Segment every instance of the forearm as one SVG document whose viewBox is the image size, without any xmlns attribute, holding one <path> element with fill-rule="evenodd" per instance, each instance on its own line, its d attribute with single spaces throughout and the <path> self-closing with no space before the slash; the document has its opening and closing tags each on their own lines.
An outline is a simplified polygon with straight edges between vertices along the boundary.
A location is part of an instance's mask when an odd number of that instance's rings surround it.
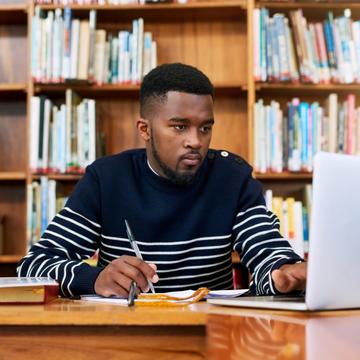
<svg viewBox="0 0 360 360">
<path fill-rule="evenodd" d="M 98 246 L 99 231 L 100 227 L 87 219 L 82 215 L 74 211 L 69 208 L 65 208 L 58 214 L 49 225 L 39 242 L 35 243 L 26 256 L 21 261 L 18 266 L 17 271 L 19 276 L 47 276 L 59 281 L 61 288 L 61 293 L 66 296 L 70 296 L 82 293 L 94 293 L 93 287 L 94 282 L 98 274 L 101 269 L 91 267 L 82 261 L 91 257 L 95 252 Z"/>
<path fill-rule="evenodd" d="M 17 270 L 18 276 L 26 276 L 24 277 L 34 276 L 49 277 L 58 281 L 60 285 L 60 292 L 62 296 L 72 296 L 76 295 L 94 293 L 94 284 L 98 275 L 102 269 L 98 267 L 92 267 L 80 260 L 72 260 L 60 255 L 53 255 L 51 251 L 49 252 L 45 251 L 32 251 L 20 261 Z"/>
<path fill-rule="evenodd" d="M 271 272 L 276 269 L 287 263 L 294 263 L 302 260 L 292 249 L 288 241 L 283 238 L 279 231 L 279 222 L 275 215 L 268 211 L 265 206 L 258 205 L 238 214 L 237 223 L 234 228 L 236 232 L 236 237 L 234 245 L 234 249 L 239 252 L 242 262 L 249 270 L 253 277 L 251 288 L 254 293 L 261 294 L 273 294 L 277 293 L 275 288 L 272 283 Z"/>
</svg>

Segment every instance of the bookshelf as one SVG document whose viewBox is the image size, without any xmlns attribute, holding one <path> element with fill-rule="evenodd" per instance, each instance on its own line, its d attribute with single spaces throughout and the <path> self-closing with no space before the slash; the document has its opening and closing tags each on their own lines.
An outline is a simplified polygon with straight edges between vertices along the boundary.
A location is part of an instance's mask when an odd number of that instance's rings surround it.
<svg viewBox="0 0 360 360">
<path fill-rule="evenodd" d="M 292 10 L 301 8 L 309 19 L 322 21 L 330 6 L 336 15 L 351 7 L 353 18 L 360 18 L 360 4 L 352 3 L 282 2 L 246 0 L 193 0 L 186 4 L 128 5 L 71 5 L 74 18 L 87 19 L 91 9 L 97 9 L 97 26 L 110 32 L 130 28 L 132 19 L 143 17 L 146 31 L 151 31 L 158 46 L 158 64 L 170 62 L 183 62 L 196 66 L 207 74 L 215 85 L 215 112 L 216 122 L 211 147 L 225 149 L 239 154 L 252 163 L 254 159 L 253 147 L 254 127 L 254 104 L 260 97 L 267 101 L 274 99 L 284 104 L 295 96 L 311 99 L 325 99 L 332 91 L 344 95 L 350 92 L 360 94 L 360 84 L 334 84 L 326 85 L 271 83 L 256 83 L 253 76 L 253 11 L 255 7 L 267 7 L 271 14 L 282 12 L 287 14 Z M 45 95 L 56 103 L 64 102 L 66 89 L 71 88 L 81 96 L 86 96 L 96 100 L 98 128 L 106 138 L 106 153 L 111 154 L 130 148 L 141 147 L 142 143 L 137 134 L 134 121 L 138 115 L 138 84 L 61 84 L 33 83 L 30 74 L 31 21 L 35 4 L 31 1 L 20 3 L 2 4 L 0 0 L 0 46 L 2 50 L 0 54 L 0 215 L 6 215 L 4 230 L 4 254 L 0 256 L 0 276 L 9 271 L 26 251 L 26 186 L 35 180 L 39 180 L 40 175 L 31 173 L 29 167 L 29 152 L 30 100 L 33 95 Z M 312 181 L 312 173 L 281 173 L 254 174 L 263 183 L 265 189 L 271 188 L 281 196 L 294 196 L 301 200 L 303 187 Z M 66 196 L 70 193 L 81 175 L 75 174 L 49 174 L 49 179 L 59 181 Z M 51 5 L 41 5 L 41 10 L 48 11 L 64 7 Z"/>
<path fill-rule="evenodd" d="M 0 54 L 0 213 L 4 218 L 2 231 L 4 255 L 0 255 L 0 275 L 13 275 L 15 264 L 24 252 L 24 242 L 26 234 L 26 199 L 25 192 L 27 176 L 26 153 L 26 134 L 28 67 L 28 48 L 27 44 L 28 34 L 27 18 L 28 4 L 15 1 L 6 4 L 0 1 L 0 46 L 2 50 Z"/>
</svg>

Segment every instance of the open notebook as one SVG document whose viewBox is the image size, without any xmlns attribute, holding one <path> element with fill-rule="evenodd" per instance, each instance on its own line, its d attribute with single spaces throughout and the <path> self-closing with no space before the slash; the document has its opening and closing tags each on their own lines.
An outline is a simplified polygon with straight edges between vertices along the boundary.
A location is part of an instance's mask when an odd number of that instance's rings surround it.
<svg viewBox="0 0 360 360">
<path fill-rule="evenodd" d="M 242 296 L 248 292 L 248 289 L 230 290 L 209 290 L 205 288 L 200 288 L 197 290 L 188 290 L 164 293 L 158 293 L 154 294 L 148 293 L 141 293 L 135 301 L 136 305 L 150 306 L 154 305 L 159 306 L 163 305 L 168 306 L 188 305 L 204 299 L 217 298 L 225 298 Z M 111 297 L 104 297 L 97 295 L 82 295 L 81 300 L 101 303 L 122 305 L 127 306 L 128 302 L 127 298 Z"/>
</svg>

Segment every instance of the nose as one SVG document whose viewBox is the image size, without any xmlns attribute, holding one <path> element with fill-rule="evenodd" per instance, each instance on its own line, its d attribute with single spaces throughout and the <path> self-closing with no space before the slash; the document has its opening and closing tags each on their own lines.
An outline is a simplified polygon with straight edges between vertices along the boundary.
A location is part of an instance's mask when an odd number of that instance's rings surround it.
<svg viewBox="0 0 360 360">
<path fill-rule="evenodd" d="M 184 147 L 186 148 L 197 149 L 201 148 L 201 140 L 199 132 L 198 133 L 197 129 L 191 129 L 186 135 L 186 137 L 184 141 Z"/>
</svg>

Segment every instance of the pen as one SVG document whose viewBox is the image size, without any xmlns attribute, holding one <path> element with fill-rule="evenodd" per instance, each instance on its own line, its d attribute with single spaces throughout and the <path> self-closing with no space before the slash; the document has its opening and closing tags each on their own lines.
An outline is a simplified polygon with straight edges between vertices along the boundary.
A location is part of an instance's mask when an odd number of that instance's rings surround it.
<svg viewBox="0 0 360 360">
<path fill-rule="evenodd" d="M 136 282 L 134 281 L 132 281 L 131 284 L 128 297 L 128 302 L 127 300 L 128 306 L 134 306 L 135 302 L 136 294 Z"/>
<path fill-rule="evenodd" d="M 126 230 L 131 246 L 134 251 L 136 256 L 140 259 L 143 260 L 143 258 L 138 247 L 132 232 L 128 223 L 126 219 L 125 220 Z M 152 293 L 155 293 L 155 290 L 151 281 L 149 280 L 147 280 L 147 281 Z"/>
</svg>

